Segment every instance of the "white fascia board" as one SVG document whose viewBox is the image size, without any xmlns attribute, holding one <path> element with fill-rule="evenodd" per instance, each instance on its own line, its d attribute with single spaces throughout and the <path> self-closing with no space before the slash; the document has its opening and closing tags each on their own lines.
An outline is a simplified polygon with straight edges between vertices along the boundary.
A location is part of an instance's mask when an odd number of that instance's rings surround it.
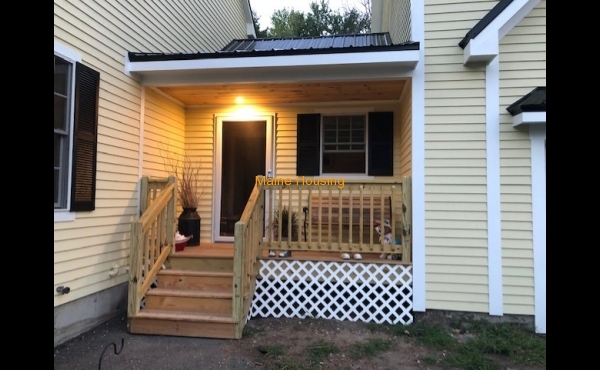
<svg viewBox="0 0 600 370">
<path fill-rule="evenodd" d="M 345 53 L 329 54 L 257 57 L 222 58 L 166 61 L 140 62 L 129 62 L 129 72 L 158 72 L 195 70 L 222 70 L 242 68 L 283 67 L 308 66 L 343 65 L 392 62 L 405 63 L 416 65 L 419 58 L 419 50 L 411 50 L 407 51 L 399 51 L 364 53 Z"/>
<path fill-rule="evenodd" d="M 190 60 L 143 62 L 132 62 L 126 65 L 126 69 L 133 74 L 140 75 L 144 86 L 159 86 L 211 83 L 231 83 L 236 82 L 243 83 L 273 81 L 280 82 L 322 80 L 343 80 L 367 78 L 371 79 L 384 78 L 399 78 L 407 75 L 407 71 L 412 71 L 419 62 L 419 50 L 378 52 L 366 53 L 351 53 L 258 57 L 221 58 Z"/>
<path fill-rule="evenodd" d="M 488 63 L 494 59 L 499 53 L 499 41 L 515 26 L 538 4 L 540 0 L 515 0 L 501 13 L 478 35 L 474 38 L 470 40 L 464 50 L 463 59 L 464 64 L 476 62 L 483 62 Z"/>
<path fill-rule="evenodd" d="M 513 116 L 513 127 L 518 127 L 523 125 L 536 124 L 546 124 L 546 112 L 523 112 Z"/>
</svg>

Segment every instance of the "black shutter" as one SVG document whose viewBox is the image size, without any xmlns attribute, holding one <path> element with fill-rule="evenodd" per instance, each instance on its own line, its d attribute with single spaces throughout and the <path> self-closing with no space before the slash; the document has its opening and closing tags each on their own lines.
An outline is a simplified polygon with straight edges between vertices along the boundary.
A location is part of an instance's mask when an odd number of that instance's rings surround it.
<svg viewBox="0 0 600 370">
<path fill-rule="evenodd" d="M 368 148 L 369 152 L 368 169 L 368 175 L 373 176 L 393 176 L 393 112 L 370 112 L 368 126 Z"/>
<path fill-rule="evenodd" d="M 297 175 L 301 175 L 312 176 L 319 175 L 320 169 L 320 114 L 297 114 Z"/>
<path fill-rule="evenodd" d="M 90 211 L 95 209 L 96 161 L 97 149 L 98 106 L 100 73 L 78 62 L 76 62 L 76 74 L 74 104 L 73 158 L 72 165 L 72 179 L 70 211 Z"/>
</svg>

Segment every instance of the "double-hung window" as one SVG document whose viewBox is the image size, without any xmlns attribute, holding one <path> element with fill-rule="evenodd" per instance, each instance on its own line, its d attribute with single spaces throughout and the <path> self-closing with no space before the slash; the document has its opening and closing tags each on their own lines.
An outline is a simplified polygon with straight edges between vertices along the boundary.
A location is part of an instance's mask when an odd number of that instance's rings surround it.
<svg viewBox="0 0 600 370">
<path fill-rule="evenodd" d="M 306 114 L 298 114 L 297 119 L 297 175 L 318 176 L 332 174 L 342 174 L 380 176 L 393 176 L 393 112 L 371 112 L 367 114 L 340 114 L 336 115 Z"/>
<path fill-rule="evenodd" d="M 95 210 L 96 155 L 97 149 L 98 105 L 100 73 L 69 57 L 56 52 L 55 46 L 54 61 L 54 210 L 83 211 Z"/>
</svg>

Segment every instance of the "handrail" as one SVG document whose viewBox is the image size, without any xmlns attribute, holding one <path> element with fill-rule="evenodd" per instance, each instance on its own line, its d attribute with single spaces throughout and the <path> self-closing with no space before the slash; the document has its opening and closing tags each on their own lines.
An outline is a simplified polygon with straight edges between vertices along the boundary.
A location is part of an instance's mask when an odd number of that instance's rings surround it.
<svg viewBox="0 0 600 370">
<path fill-rule="evenodd" d="M 150 178 L 143 176 L 140 185 L 143 192 L 140 200 L 142 214 L 137 221 L 132 222 L 131 231 L 129 264 L 128 317 L 133 317 L 139 312 L 141 301 L 153 282 L 169 254 L 173 252 L 175 241 L 175 204 L 177 197 L 177 189 L 176 178 L 171 176 L 167 179 Z M 147 186 L 149 182 L 154 183 L 151 187 Z M 159 185 L 164 183 L 164 187 L 160 189 Z"/>
<path fill-rule="evenodd" d="M 232 304 L 233 308 L 232 317 L 236 324 L 235 338 L 240 339 L 246 322 L 254 292 L 256 280 L 258 273 L 260 256 L 262 249 L 263 232 L 264 228 L 264 192 L 261 185 L 255 185 L 240 219 L 235 225 L 234 234 L 234 263 L 233 300 Z"/>
</svg>

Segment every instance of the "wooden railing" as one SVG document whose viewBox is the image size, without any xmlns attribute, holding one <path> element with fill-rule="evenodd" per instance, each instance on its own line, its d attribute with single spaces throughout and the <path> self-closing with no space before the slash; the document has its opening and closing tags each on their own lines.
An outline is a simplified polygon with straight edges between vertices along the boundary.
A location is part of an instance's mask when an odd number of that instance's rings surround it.
<svg viewBox="0 0 600 370">
<path fill-rule="evenodd" d="M 350 183 L 346 181 L 342 188 L 337 184 L 327 185 L 288 185 L 282 184 L 262 185 L 269 205 L 266 215 L 266 239 L 262 244 L 262 249 L 277 250 L 290 250 L 361 253 L 383 253 L 400 255 L 403 263 L 411 263 L 411 212 L 410 177 L 404 177 L 401 183 Z M 282 209 L 287 209 L 291 218 L 294 213 L 297 224 L 288 223 L 284 225 L 279 215 Z M 390 230 L 391 236 L 387 241 L 375 230 L 376 225 L 382 230 Z M 381 224 L 386 218 L 389 222 L 389 229 L 385 229 Z M 274 216 L 278 223 L 273 226 Z M 284 234 L 293 236 L 285 239 Z"/>
<path fill-rule="evenodd" d="M 248 202 L 240 219 L 235 225 L 234 234 L 234 243 L 233 300 L 232 304 L 233 308 L 233 320 L 237 323 L 235 336 L 237 339 L 241 338 L 243 329 L 247 320 L 255 288 L 256 279 L 259 269 L 259 260 L 261 256 L 263 238 L 264 222 L 264 193 L 259 185 L 255 185 Z"/>
<path fill-rule="evenodd" d="M 142 299 L 160 270 L 168 255 L 174 250 L 175 234 L 175 211 L 177 195 L 177 189 L 176 178 L 172 176 L 167 179 L 155 179 L 143 177 L 141 181 L 140 218 L 132 223 L 130 245 L 129 269 L 128 306 L 128 316 L 133 317 L 139 312 Z"/>
</svg>

